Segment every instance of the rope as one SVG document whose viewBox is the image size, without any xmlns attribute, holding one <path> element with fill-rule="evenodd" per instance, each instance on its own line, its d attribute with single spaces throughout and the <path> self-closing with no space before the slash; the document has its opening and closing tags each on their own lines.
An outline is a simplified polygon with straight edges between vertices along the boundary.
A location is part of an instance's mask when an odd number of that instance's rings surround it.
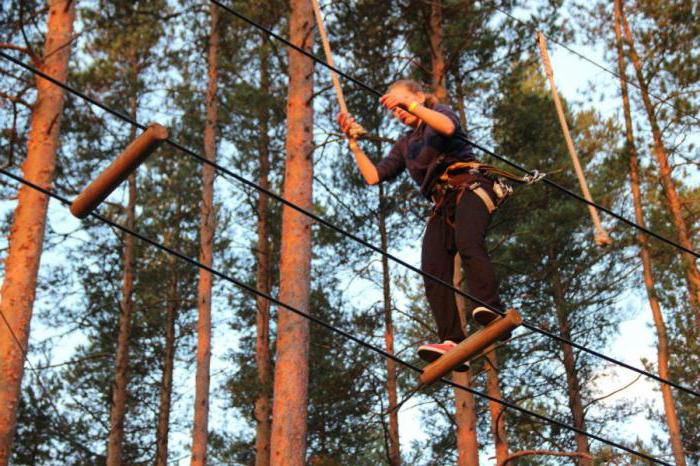
<svg viewBox="0 0 700 466">
<path fill-rule="evenodd" d="M 372 244 L 289 201 L 280 195 L 275 193 L 216 163 L 175 141 L 168 137 L 167 143 L 203 163 L 216 168 L 219 172 L 229 176 L 247 186 L 264 193 L 272 198 L 312 219 L 317 222 L 420 275 L 448 288 L 459 295 L 469 299 L 478 304 L 492 310 L 502 316 L 504 312 L 445 281 L 432 274 L 425 272 L 383 249 Z M 609 362 L 675 388 L 684 392 L 700 398 L 700 392 L 663 378 L 648 371 L 636 367 L 574 342 L 564 337 L 555 334 L 524 321 L 522 326 L 540 334 L 548 337 Z M 42 77 L 126 122 L 144 130 L 146 126 L 75 89 L 34 67 L 12 57 L 4 52 L 0 51 L 0 56 Z M 535 176 L 536 171 L 530 175 Z"/>
<path fill-rule="evenodd" d="M 582 192 L 587 201 L 592 201 L 592 197 L 590 193 L 587 181 L 571 136 L 557 88 L 554 79 L 553 71 L 547 48 L 546 39 L 542 33 L 538 33 L 538 41 L 540 53 L 546 76 L 549 82 L 552 97 L 568 151 Z M 597 210 L 589 205 L 589 213 L 593 222 L 595 231 L 595 241 L 598 246 L 605 246 L 610 245 L 612 241 L 608 234 L 602 226 Z"/>
<path fill-rule="evenodd" d="M 374 352 L 392 360 L 418 373 L 423 373 L 422 369 L 352 334 L 303 311 L 276 298 L 271 295 L 185 255 L 159 242 L 92 211 L 91 216 L 107 225 L 117 229 L 155 247 L 168 254 L 176 257 L 250 292 L 267 300 L 352 341 Z M 602 437 L 519 406 L 511 402 L 499 399 L 474 389 L 456 383 L 446 378 L 441 378 L 442 383 L 464 390 L 545 422 L 567 429 L 661 465 L 674 466 L 669 463 Z M 43 188 L 0 167 L 0 173 L 14 180 L 40 192 L 56 200 L 69 207 L 71 203 L 68 199 L 48 189 Z"/>
<path fill-rule="evenodd" d="M 312 5 L 327 62 L 330 66 L 335 67 L 329 41 L 325 30 L 319 5 L 317 0 L 312 0 Z M 357 159 L 359 159 L 366 156 L 357 142 L 357 139 L 366 135 L 367 132 L 359 123 L 355 122 L 350 126 L 349 134 L 347 138 L 349 147 Z M 347 107 L 341 85 L 337 74 L 331 71 L 331 76 L 340 108 L 342 113 L 348 113 Z"/>
</svg>

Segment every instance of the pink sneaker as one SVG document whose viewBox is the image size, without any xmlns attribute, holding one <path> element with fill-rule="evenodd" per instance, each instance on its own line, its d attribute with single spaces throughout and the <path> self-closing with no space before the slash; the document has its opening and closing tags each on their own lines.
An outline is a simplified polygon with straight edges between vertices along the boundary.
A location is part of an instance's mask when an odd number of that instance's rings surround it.
<svg viewBox="0 0 700 466">
<path fill-rule="evenodd" d="M 485 327 L 489 325 L 493 322 L 500 317 L 497 313 L 483 306 L 479 306 L 472 310 L 472 318 L 480 325 Z M 508 341 L 512 336 L 512 332 L 509 333 L 500 338 L 501 341 Z"/>
<path fill-rule="evenodd" d="M 426 344 L 419 347 L 418 352 L 419 357 L 425 361 L 430 363 L 433 362 L 446 353 L 453 349 L 457 344 L 452 341 L 447 340 L 441 343 L 436 343 Z M 461 365 L 456 367 L 454 370 L 458 372 L 463 372 L 469 369 L 469 365 L 466 362 Z"/>
<path fill-rule="evenodd" d="M 499 317 L 499 314 L 483 306 L 480 306 L 473 309 L 472 314 L 472 318 L 479 324 L 483 326 L 487 326 Z"/>
</svg>

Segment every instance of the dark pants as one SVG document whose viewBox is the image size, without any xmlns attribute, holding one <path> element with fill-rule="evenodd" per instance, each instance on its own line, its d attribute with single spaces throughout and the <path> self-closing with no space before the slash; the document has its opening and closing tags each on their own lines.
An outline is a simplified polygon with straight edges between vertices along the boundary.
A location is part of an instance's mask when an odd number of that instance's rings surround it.
<svg viewBox="0 0 700 466">
<path fill-rule="evenodd" d="M 485 235 L 491 216 L 483 202 L 477 195 L 470 191 L 465 191 L 457 206 L 457 192 L 451 192 L 441 208 L 429 220 L 423 240 L 422 253 L 422 270 L 435 276 L 448 283 L 453 284 L 454 258 L 456 253 L 460 253 L 470 294 L 488 304 L 500 308 L 497 280 L 485 244 Z M 425 276 L 424 280 L 426 295 L 437 324 L 439 339 L 459 342 L 465 339 L 465 333 L 461 324 L 453 291 Z M 481 305 L 474 302 L 473 306 Z M 492 190 L 485 188 L 491 194 Z"/>
</svg>

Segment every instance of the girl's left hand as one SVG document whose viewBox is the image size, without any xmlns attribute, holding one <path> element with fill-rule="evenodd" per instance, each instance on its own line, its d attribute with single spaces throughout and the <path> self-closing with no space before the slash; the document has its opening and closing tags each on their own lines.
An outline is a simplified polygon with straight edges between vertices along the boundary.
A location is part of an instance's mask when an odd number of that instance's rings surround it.
<svg viewBox="0 0 700 466">
<path fill-rule="evenodd" d="M 381 104 L 390 110 L 394 110 L 397 107 L 401 108 L 405 110 L 407 109 L 410 102 L 407 101 L 406 96 L 390 92 L 384 95 L 379 99 Z"/>
</svg>

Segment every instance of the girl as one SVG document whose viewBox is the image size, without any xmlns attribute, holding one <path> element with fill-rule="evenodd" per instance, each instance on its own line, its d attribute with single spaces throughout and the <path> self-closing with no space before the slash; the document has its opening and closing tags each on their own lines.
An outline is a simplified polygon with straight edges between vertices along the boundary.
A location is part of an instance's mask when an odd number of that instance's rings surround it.
<svg viewBox="0 0 700 466">
<path fill-rule="evenodd" d="M 485 236 L 492 212 L 499 200 L 494 189 L 494 182 L 478 172 L 478 165 L 457 116 L 449 107 L 439 104 L 434 96 L 424 92 L 420 84 L 410 80 L 401 80 L 392 84 L 380 101 L 399 121 L 410 128 L 394 145 L 388 155 L 376 165 L 360 151 L 356 154 L 357 165 L 367 183 L 371 185 L 394 179 L 406 169 L 419 187 L 422 194 L 433 201 L 432 215 L 428 222 L 422 245 L 422 270 L 452 284 L 455 253 L 460 253 L 471 294 L 486 304 L 500 308 L 496 277 L 485 246 Z M 433 314 L 441 343 L 424 344 L 417 352 L 422 359 L 431 362 L 450 350 L 466 337 L 460 321 L 453 291 L 430 278 L 424 277 L 425 293 Z M 499 315 L 483 306 L 478 306 L 472 312 L 472 319 L 485 326 Z M 341 113 L 337 118 L 343 132 L 348 135 L 355 121 L 349 114 Z"/>
</svg>

